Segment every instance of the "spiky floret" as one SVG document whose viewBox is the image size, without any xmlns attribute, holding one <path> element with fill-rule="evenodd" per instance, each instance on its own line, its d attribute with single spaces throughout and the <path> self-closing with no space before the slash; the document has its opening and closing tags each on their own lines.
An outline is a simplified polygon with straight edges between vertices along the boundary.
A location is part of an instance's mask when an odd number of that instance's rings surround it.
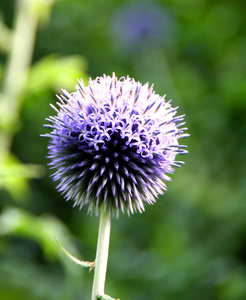
<svg viewBox="0 0 246 300">
<path fill-rule="evenodd" d="M 138 211 L 144 211 L 144 203 L 153 204 L 158 194 L 162 194 L 166 189 L 165 181 L 170 181 L 169 173 L 173 173 L 173 166 L 180 166 L 183 162 L 175 161 L 176 154 L 186 154 L 185 146 L 179 145 L 178 140 L 189 135 L 184 133 L 187 128 L 181 128 L 184 115 L 175 117 L 177 108 L 172 108 L 169 101 L 165 102 L 165 96 L 161 97 L 153 91 L 153 85 L 149 88 L 148 83 L 144 85 L 128 77 L 119 79 L 113 73 L 112 77 L 108 76 L 98 77 L 94 80 L 89 80 L 88 86 L 84 86 L 83 80 L 78 81 L 75 92 L 71 94 L 62 89 L 63 95 L 57 96 L 59 109 L 53 106 L 57 113 L 55 117 L 51 116 L 47 120 L 52 124 L 44 126 L 51 128 L 51 132 L 44 135 L 50 138 L 49 151 L 50 167 L 56 169 L 52 179 L 59 182 L 57 189 L 64 194 L 65 198 L 74 200 L 74 205 L 82 206 L 88 203 L 88 211 L 97 213 L 101 205 L 105 209 L 109 208 L 111 212 L 118 215 L 120 210 L 126 210 L 128 214 Z"/>
</svg>

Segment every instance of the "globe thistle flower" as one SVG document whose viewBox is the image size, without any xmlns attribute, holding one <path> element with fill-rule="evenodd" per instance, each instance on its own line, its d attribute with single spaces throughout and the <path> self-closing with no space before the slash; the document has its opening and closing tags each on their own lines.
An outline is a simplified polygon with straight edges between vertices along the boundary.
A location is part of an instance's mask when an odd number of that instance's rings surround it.
<svg viewBox="0 0 246 300">
<path fill-rule="evenodd" d="M 152 48 L 159 45 L 164 46 L 169 46 L 173 39 L 176 33 L 176 25 L 175 20 L 170 11 L 163 5 L 149 1 L 128 3 L 117 10 L 112 19 L 111 30 L 113 40 L 119 49 L 123 50 L 123 53 L 128 52 L 134 52 L 150 44 Z"/>
<path fill-rule="evenodd" d="M 180 139 L 187 136 L 184 132 L 187 128 L 182 128 L 184 115 L 176 116 L 177 107 L 172 108 L 171 103 L 153 92 L 153 86 L 149 87 L 148 83 L 144 85 L 128 77 L 119 79 L 113 74 L 112 78 L 105 75 L 89 81 L 88 86 L 85 86 L 82 80 L 78 81 L 75 92 L 69 93 L 62 89 L 63 95 L 57 96 L 59 109 L 51 105 L 57 112 L 57 116 L 50 116 L 47 120 L 52 124 L 44 126 L 51 128 L 51 132 L 44 135 L 50 138 L 49 148 L 50 167 L 57 170 L 52 176 L 55 181 L 59 181 L 58 190 L 64 194 L 66 199 L 74 201 L 74 206 L 81 206 L 88 205 L 88 211 L 97 213 L 101 207 L 118 216 L 120 210 L 129 214 L 137 211 L 144 212 L 144 203 L 153 204 L 157 196 L 166 190 L 165 182 L 170 180 L 169 174 L 174 172 L 173 166 L 180 166 L 183 162 L 175 161 L 176 155 L 187 153 L 179 143 Z"/>
</svg>

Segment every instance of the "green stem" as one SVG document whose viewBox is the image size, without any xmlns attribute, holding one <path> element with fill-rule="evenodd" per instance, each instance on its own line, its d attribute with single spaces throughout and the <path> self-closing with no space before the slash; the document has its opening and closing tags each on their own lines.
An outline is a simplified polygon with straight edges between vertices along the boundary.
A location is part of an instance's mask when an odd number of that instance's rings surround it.
<svg viewBox="0 0 246 300">
<path fill-rule="evenodd" d="M 101 211 L 99 228 L 97 248 L 95 263 L 94 278 L 92 292 L 92 296 L 91 300 L 96 300 L 98 295 L 104 295 L 104 291 L 106 275 L 108 257 L 109 243 L 110 237 L 111 219 L 110 214 L 108 210 L 104 211 L 103 208 Z"/>
<path fill-rule="evenodd" d="M 40 18 L 47 16 L 48 8 L 55 0 L 51 1 L 43 0 L 20 0 L 16 2 L 16 7 L 14 19 L 14 27 L 10 51 L 2 84 L 2 91 L 0 101 L 0 165 L 4 163 L 9 153 L 13 137 L 16 132 L 18 125 L 19 112 L 22 105 L 22 95 L 28 80 L 28 72 L 31 65 L 32 57 L 34 46 L 37 26 Z"/>
<path fill-rule="evenodd" d="M 37 14 L 32 13 L 32 6 L 30 1 L 24 0 L 26 1 L 18 1 L 16 9 L 14 31 L 11 50 L 9 56 L 6 69 L 5 76 L 3 79 L 2 88 L 2 95 L 0 103 L 0 120 L 1 132 L 0 137 L 1 141 L 0 160 L 2 162 L 7 154 L 11 144 L 13 134 L 15 133 L 16 123 L 18 119 L 18 115 L 21 105 L 20 97 L 25 87 L 27 80 L 27 72 L 31 63 L 33 49 L 38 18 Z"/>
</svg>

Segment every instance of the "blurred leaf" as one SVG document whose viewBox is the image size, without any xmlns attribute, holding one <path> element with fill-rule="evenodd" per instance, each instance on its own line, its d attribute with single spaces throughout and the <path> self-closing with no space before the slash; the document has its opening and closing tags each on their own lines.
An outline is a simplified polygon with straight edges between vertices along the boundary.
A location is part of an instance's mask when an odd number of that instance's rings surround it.
<svg viewBox="0 0 246 300">
<path fill-rule="evenodd" d="M 19 162 L 19 160 L 13 155 L 9 155 L 4 165 L 0 166 L 0 187 L 8 191 L 15 201 L 19 202 L 20 201 L 26 201 L 30 196 L 30 190 L 28 182 L 28 179 L 33 178 L 39 178 L 43 176 L 44 170 L 43 166 L 38 165 L 26 164 L 25 165 Z"/>
<path fill-rule="evenodd" d="M 60 57 L 56 55 L 50 55 L 41 59 L 35 64 L 33 66 L 30 71 L 29 82 L 27 89 L 28 93 L 29 92 L 37 93 L 46 89 L 51 88 L 58 91 L 63 87 L 64 89 L 73 88 L 77 81 L 77 79 L 82 78 L 87 82 L 88 78 L 85 72 L 87 67 L 87 63 L 83 57 L 76 55 L 64 57 Z"/>
<path fill-rule="evenodd" d="M 45 254 L 48 259 L 53 259 L 61 256 L 61 252 L 56 242 L 54 237 L 59 238 L 64 246 L 74 252 L 76 256 L 78 253 L 71 238 L 69 238 L 69 232 L 65 225 L 61 221 L 55 217 L 50 215 L 44 215 L 39 217 L 32 215 L 26 211 L 22 209 L 11 207 L 9 207 L 4 210 L 0 216 L 0 234 L 4 235 L 8 234 L 9 235 L 19 236 L 24 238 L 28 238 L 36 241 L 40 244 Z"/>
<path fill-rule="evenodd" d="M 21 299 L 30 300 L 57 300 L 61 299 L 61 295 L 63 291 L 64 275 L 61 269 L 59 274 L 57 270 L 47 269 L 42 266 L 38 266 L 26 258 L 24 257 L 13 257 L 10 259 L 0 260 L 1 273 L 0 288 L 0 298 L 6 300 L 23 300 Z"/>
<path fill-rule="evenodd" d="M 229 300 L 244 300 L 246 296 L 246 283 L 245 285 L 246 279 L 246 274 L 245 270 L 235 269 L 235 270 L 225 277 L 221 284 L 219 288 L 220 292 L 220 299 Z"/>
<path fill-rule="evenodd" d="M 47 24 L 50 18 L 52 6 L 58 0 L 26 0 L 29 1 L 33 2 L 29 4 L 33 5 L 32 6 L 32 12 L 38 15 L 39 16 L 39 20 L 41 23 L 41 25 L 46 24 Z"/>
<path fill-rule="evenodd" d="M 83 292 L 88 281 L 88 273 L 84 271 L 81 267 L 74 264 L 65 257 L 55 240 L 54 235 L 58 238 L 66 248 L 74 254 L 79 257 L 78 251 L 73 239 L 70 235 L 68 228 L 57 218 L 51 215 L 35 216 L 22 209 L 11 207 L 6 207 L 0 216 L 0 235 L 7 237 L 18 237 L 24 240 L 31 240 L 37 242 L 40 246 L 44 255 L 46 266 L 38 264 L 24 256 L 18 252 L 18 248 L 10 250 L 8 246 L 2 247 L 1 251 L 8 251 L 5 255 L 6 259 L 0 261 L 1 272 L 6 278 L 6 282 L 0 279 L 0 295 L 9 296 L 11 300 L 24 299 L 34 299 L 49 299 L 56 300 L 78 299 L 78 293 Z M 56 263 L 58 259 L 63 265 L 62 270 Z M 20 296 L 14 292 L 16 288 L 19 292 Z M 14 256 L 11 260 L 11 251 Z M 85 277 L 81 283 L 83 275 Z M 64 267 L 65 273 L 62 272 Z M 28 297 L 24 297 L 25 293 Z M 21 243 L 19 247 L 21 250 Z"/>
</svg>

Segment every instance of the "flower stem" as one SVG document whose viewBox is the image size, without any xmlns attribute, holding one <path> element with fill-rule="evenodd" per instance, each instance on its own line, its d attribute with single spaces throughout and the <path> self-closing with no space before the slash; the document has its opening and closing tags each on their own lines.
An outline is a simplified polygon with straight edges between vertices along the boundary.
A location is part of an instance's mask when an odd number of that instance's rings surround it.
<svg viewBox="0 0 246 300">
<path fill-rule="evenodd" d="M 0 137 L 1 142 L 0 157 L 1 164 L 5 161 L 11 146 L 12 139 L 17 127 L 16 123 L 18 120 L 18 116 L 21 105 L 21 95 L 26 85 L 28 72 L 31 62 L 35 39 L 35 36 L 38 19 L 36 15 L 31 12 L 32 9 L 30 1 L 18 1 L 16 6 L 13 38 L 10 51 L 4 76 L 2 86 L 2 92 L 0 106 L 0 124 L 1 128 Z"/>
<path fill-rule="evenodd" d="M 104 295 L 104 290 L 106 275 L 108 256 L 109 244 L 110 236 L 111 220 L 110 213 L 107 209 L 105 212 L 102 208 L 101 212 L 99 228 L 97 248 L 95 263 L 94 278 L 92 292 L 92 296 L 91 300 L 96 300 L 98 295 Z"/>
</svg>

